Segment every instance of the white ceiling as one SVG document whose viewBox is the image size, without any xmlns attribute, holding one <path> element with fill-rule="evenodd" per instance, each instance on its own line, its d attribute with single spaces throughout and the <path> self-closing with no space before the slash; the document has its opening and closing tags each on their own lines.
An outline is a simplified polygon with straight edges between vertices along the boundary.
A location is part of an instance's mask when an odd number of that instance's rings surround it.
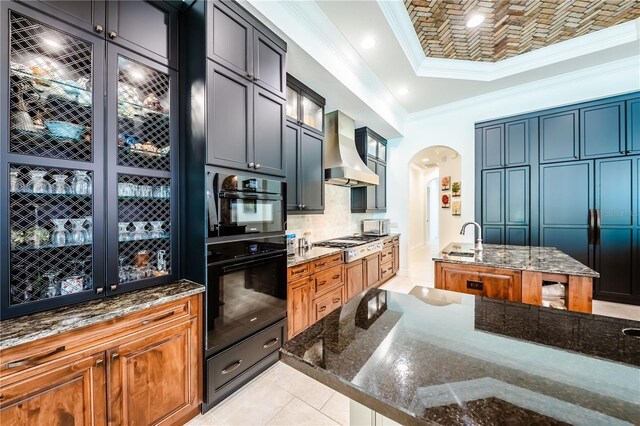
<svg viewBox="0 0 640 426">
<path fill-rule="evenodd" d="M 639 77 L 640 70 L 640 20 L 636 20 L 632 28 L 635 41 L 629 42 L 628 36 L 620 45 L 569 59 L 556 58 L 559 62 L 525 71 L 506 77 L 486 81 L 418 76 L 415 67 L 405 53 L 407 45 L 400 42 L 376 0 L 307 0 L 299 2 L 292 0 L 273 1 L 250 0 L 241 2 L 245 7 L 288 42 L 287 71 L 327 98 L 327 111 L 339 109 L 354 118 L 358 127 L 367 125 L 388 139 L 401 136 L 404 122 L 409 114 L 499 90 L 634 56 L 639 58 Z M 364 50 L 359 46 L 364 35 L 372 35 L 377 40 L 374 49 Z M 405 86 L 410 92 L 401 97 L 396 91 Z M 546 48 L 537 50 L 543 55 Z M 399 25 L 394 22 L 396 33 Z"/>
</svg>

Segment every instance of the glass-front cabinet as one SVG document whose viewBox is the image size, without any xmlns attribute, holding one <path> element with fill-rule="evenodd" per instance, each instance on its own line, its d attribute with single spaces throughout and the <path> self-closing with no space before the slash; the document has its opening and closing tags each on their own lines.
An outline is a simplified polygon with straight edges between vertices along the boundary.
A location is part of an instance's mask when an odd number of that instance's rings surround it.
<svg viewBox="0 0 640 426">
<path fill-rule="evenodd" d="M 172 175 L 175 160 L 173 145 L 176 138 L 177 124 L 174 119 L 176 109 L 174 96 L 177 79 L 174 71 L 121 48 L 109 45 L 107 54 L 109 71 L 108 84 L 116 88 L 107 99 L 108 107 L 107 141 L 109 148 L 109 162 L 116 165 L 109 169 L 109 180 L 116 183 L 110 196 L 116 209 L 110 210 L 109 235 L 118 236 L 110 241 L 108 268 L 108 292 L 118 292 L 146 286 L 153 281 L 157 283 L 172 280 L 177 248 L 177 240 L 174 236 L 177 203 L 172 202 L 174 192 Z"/>
<path fill-rule="evenodd" d="M 173 175 L 176 159 L 172 151 L 177 131 L 176 108 L 172 105 L 176 82 L 175 72 L 106 41 L 99 36 L 80 30 L 18 3 L 3 1 L 0 5 L 0 20 L 9 24 L 0 28 L 0 114 L 0 199 L 0 318 L 7 318 L 97 298 L 114 291 L 137 288 L 175 279 L 176 262 L 176 207 Z"/>
<path fill-rule="evenodd" d="M 324 99 L 317 97 L 312 90 L 291 75 L 287 74 L 286 107 L 286 113 L 288 118 L 305 127 L 316 132 L 323 133 L 324 129 Z"/>
</svg>

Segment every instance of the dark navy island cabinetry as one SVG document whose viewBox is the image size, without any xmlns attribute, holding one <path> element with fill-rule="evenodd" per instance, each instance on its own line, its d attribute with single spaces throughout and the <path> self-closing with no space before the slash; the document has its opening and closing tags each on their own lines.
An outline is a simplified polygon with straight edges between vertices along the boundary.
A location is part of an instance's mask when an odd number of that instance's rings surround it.
<svg viewBox="0 0 640 426">
<path fill-rule="evenodd" d="M 485 242 L 490 243 L 553 246 L 598 271 L 602 276 L 594 284 L 594 298 L 640 305 L 640 154 L 640 97 L 634 93 L 605 99 L 476 124 L 476 219 L 483 225 Z M 526 146 L 524 154 L 510 155 L 510 137 L 517 148 Z M 513 164 L 523 158 L 529 159 L 522 164 Z M 521 129 L 528 128 L 523 139 Z"/>
<path fill-rule="evenodd" d="M 351 212 L 357 213 L 386 212 L 387 203 L 386 200 L 386 147 L 387 141 L 371 129 L 364 127 L 355 130 L 355 140 L 356 148 L 363 161 L 379 178 L 379 184 L 365 187 L 351 188 Z"/>
<path fill-rule="evenodd" d="M 324 212 L 324 112 L 325 99 L 319 95 L 294 77 L 287 74 L 287 92 L 286 96 L 287 118 L 285 134 L 286 169 L 287 189 L 287 209 L 290 214 L 302 213 L 307 214 Z"/>
<path fill-rule="evenodd" d="M 1 140 L 0 162 L 2 210 L 0 214 L 1 268 L 1 319 L 72 304 L 121 292 L 170 282 L 178 278 L 177 153 L 178 116 L 177 99 L 177 10 L 164 2 L 103 2 L 5 1 L 0 4 L 0 19 L 7 24 L 0 33 L 0 80 L 9 83 L 0 89 L 1 133 L 8 136 Z M 142 33 L 144 24 L 167 24 Z"/>
</svg>

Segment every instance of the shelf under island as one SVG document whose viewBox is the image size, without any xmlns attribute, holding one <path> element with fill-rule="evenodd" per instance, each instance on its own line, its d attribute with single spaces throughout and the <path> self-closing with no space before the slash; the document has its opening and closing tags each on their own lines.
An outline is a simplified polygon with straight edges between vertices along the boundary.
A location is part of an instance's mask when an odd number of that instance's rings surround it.
<svg viewBox="0 0 640 426">
<path fill-rule="evenodd" d="M 572 311 L 592 313 L 593 278 L 599 277 L 598 273 L 557 249 L 552 247 L 539 247 L 485 244 L 481 252 L 474 251 L 473 244 L 463 243 L 451 243 L 433 257 L 435 264 L 435 288 L 471 294 L 485 297 L 543 306 L 543 286 L 549 285 L 562 286 L 553 299 L 559 299 L 558 305 Z"/>
<path fill-rule="evenodd" d="M 350 398 L 350 420 L 351 424 L 496 424 L 635 424 L 640 416 L 637 387 L 640 376 L 640 340 L 628 334 L 632 330 L 640 331 L 640 322 L 548 308 L 422 287 L 414 287 L 409 295 L 372 288 L 361 293 L 285 343 L 279 356 L 283 362 Z"/>
</svg>

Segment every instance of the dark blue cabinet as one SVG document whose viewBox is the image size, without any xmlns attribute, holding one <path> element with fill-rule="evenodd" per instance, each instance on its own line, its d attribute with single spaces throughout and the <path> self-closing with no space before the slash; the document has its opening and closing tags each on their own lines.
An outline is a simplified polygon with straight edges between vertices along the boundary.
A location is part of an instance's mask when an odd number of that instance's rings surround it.
<svg viewBox="0 0 640 426">
<path fill-rule="evenodd" d="M 571 110 L 542 116 L 539 118 L 540 122 L 540 163 L 560 161 L 565 161 L 574 160 L 579 158 L 578 147 L 578 110 Z"/>
<path fill-rule="evenodd" d="M 626 113 L 627 143 L 626 154 L 635 154 L 640 153 L 640 98 L 636 98 L 627 101 L 626 106 Z"/>
<path fill-rule="evenodd" d="M 502 124 L 487 126 L 482 129 L 482 169 L 486 169 L 526 165 L 529 164 L 530 129 L 531 123 L 536 124 L 536 119 L 531 120 L 526 119 L 509 122 Z"/>
<path fill-rule="evenodd" d="M 602 276 L 596 282 L 595 297 L 616 301 L 625 301 L 634 300 L 640 303 L 640 283 L 637 278 L 637 270 L 639 219 L 637 215 L 639 172 L 640 157 L 625 157 L 621 158 L 597 160 L 595 164 L 595 203 L 597 228 L 595 238 L 595 266 Z"/>
<path fill-rule="evenodd" d="M 502 159 L 504 148 L 504 124 L 487 127 L 482 130 L 483 137 L 482 142 L 483 169 L 498 168 L 503 166 L 503 159 Z"/>
<path fill-rule="evenodd" d="M 523 245 L 529 243 L 529 188 L 530 184 L 529 173 L 529 166 L 522 167 L 482 171 L 482 219 L 485 242 L 495 244 L 508 244 Z"/>
<path fill-rule="evenodd" d="M 587 108 L 580 109 L 580 155 L 581 159 L 610 157 L 625 154 L 624 101 L 607 104 L 594 106 Z"/>
<path fill-rule="evenodd" d="M 586 265 L 593 266 L 590 255 L 592 247 L 591 242 L 594 235 L 590 235 L 593 216 L 589 216 L 594 204 L 593 177 L 593 161 L 579 161 L 540 166 L 540 246 L 546 246 L 555 247 Z"/>
</svg>

